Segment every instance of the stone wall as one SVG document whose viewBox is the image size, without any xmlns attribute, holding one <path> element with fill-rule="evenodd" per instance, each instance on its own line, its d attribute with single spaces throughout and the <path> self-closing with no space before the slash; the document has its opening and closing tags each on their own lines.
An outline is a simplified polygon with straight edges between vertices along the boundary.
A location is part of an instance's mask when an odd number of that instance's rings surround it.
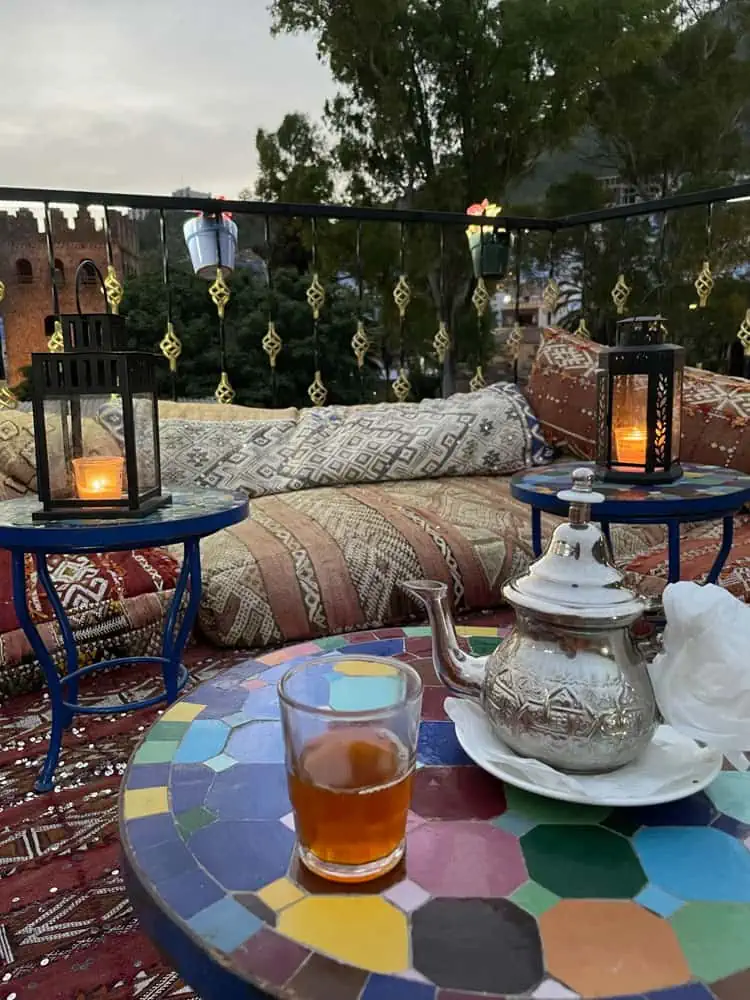
<svg viewBox="0 0 750 1000">
<path fill-rule="evenodd" d="M 0 306 L 0 313 L 4 321 L 7 366 L 6 379 L 11 386 L 19 382 L 21 369 L 29 364 L 31 353 L 46 350 L 49 330 L 45 330 L 45 320 L 53 311 L 52 286 L 50 278 L 45 235 L 39 231 L 37 220 L 29 210 L 21 209 L 16 216 L 0 212 L 0 280 L 5 284 L 5 296 Z M 106 277 L 107 257 L 103 230 L 96 228 L 93 217 L 84 209 L 80 209 L 72 228 L 59 209 L 51 209 L 51 216 L 55 255 L 58 266 L 58 287 L 61 313 L 75 313 L 75 270 L 82 259 L 91 258 Z M 113 211 L 110 215 L 114 263 L 121 283 L 138 270 L 138 235 L 133 221 Z M 104 304 L 99 285 L 81 285 L 81 306 L 84 312 L 104 312 Z M 31 268 L 31 280 L 20 280 L 18 261 L 27 261 Z"/>
</svg>

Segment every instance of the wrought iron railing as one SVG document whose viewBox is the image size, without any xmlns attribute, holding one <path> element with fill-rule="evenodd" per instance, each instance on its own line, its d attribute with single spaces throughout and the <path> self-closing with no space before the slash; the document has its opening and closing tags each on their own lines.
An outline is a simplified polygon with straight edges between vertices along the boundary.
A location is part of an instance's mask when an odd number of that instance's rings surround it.
<svg viewBox="0 0 750 1000">
<path fill-rule="evenodd" d="M 106 307 L 115 313 L 128 305 L 127 294 L 138 259 L 137 249 L 125 232 L 128 225 L 156 223 L 156 237 L 149 259 L 158 273 L 161 319 L 153 318 L 152 340 L 169 362 L 171 395 L 180 395 L 180 367 L 188 361 L 184 349 L 186 318 L 175 310 L 175 288 L 181 265 L 169 221 L 197 212 L 219 218 L 225 213 L 252 223 L 255 277 L 265 288 L 263 331 L 255 328 L 265 367 L 257 381 L 269 384 L 265 400 L 278 404 L 279 372 L 288 344 L 274 286 L 285 264 L 274 261 L 274 247 L 291 234 L 301 250 L 309 341 L 294 364 L 305 364 L 306 393 L 313 406 L 338 398 L 326 368 L 321 335 L 330 284 L 345 291 L 349 310 L 345 373 L 360 399 L 373 398 L 372 384 L 380 383 L 380 397 L 402 400 L 414 397 L 414 382 L 425 359 L 445 392 L 453 388 L 456 359 L 470 363 L 471 389 L 482 388 L 492 346 L 486 337 L 492 291 L 482 277 L 473 278 L 463 230 L 477 223 L 477 216 L 406 208 L 273 203 L 189 197 L 164 197 L 83 191 L 27 189 L 0 187 L 0 204 L 34 206 L 41 218 L 47 311 L 52 318 L 46 343 L 51 351 L 61 350 L 60 317 L 66 267 L 54 205 L 94 206 L 101 216 L 101 229 L 88 228 L 88 243 L 99 241 L 106 270 Z M 515 320 L 505 346 L 512 356 L 522 338 L 522 291 L 526 277 L 544 285 L 541 300 L 548 320 L 562 321 L 580 335 L 589 336 L 593 324 L 600 339 L 606 339 L 615 319 L 630 309 L 635 278 L 646 290 L 639 301 L 660 312 L 669 286 L 663 272 L 673 219 L 692 212 L 691 260 L 669 257 L 670 267 L 694 274 L 695 307 L 704 310 L 724 266 L 716 244 L 716 211 L 728 205 L 745 215 L 738 201 L 750 198 L 750 182 L 731 187 L 681 194 L 655 201 L 554 218 L 511 215 L 483 219 L 481 224 L 501 227 L 513 236 L 509 272 L 504 286 Z M 201 357 L 190 362 L 203 367 L 215 356 L 214 394 L 220 404 L 236 398 L 226 319 L 232 314 L 234 277 L 227 278 L 220 266 L 206 290 L 215 311 L 214 343 L 200 345 Z M 34 278 L 13 221 L 0 219 L 0 298 L 8 321 Z M 617 225 L 623 248 L 607 299 L 608 322 L 593 317 L 591 291 L 605 247 L 611 253 Z M 627 226 L 636 225 L 650 257 L 637 276 L 626 244 Z M 737 331 L 736 364 L 750 353 L 750 284 L 746 311 Z M 421 309 L 421 328 L 431 312 L 433 334 L 415 347 L 408 330 L 417 304 Z M 321 243 L 343 259 L 328 265 L 327 281 L 320 266 Z M 6 385 L 0 392 L 0 405 L 15 405 L 16 393 Z M 366 242 L 386 256 L 384 266 L 373 265 Z M 740 263 L 733 259 L 733 274 L 744 264 L 744 228 L 739 237 Z M 682 247 L 684 232 L 678 225 L 676 235 Z M 95 257 L 87 245 L 80 257 Z M 6 337 L 17 335 L 6 321 Z M 26 348 L 34 346 L 30 337 L 22 337 Z M 25 217 L 27 239 L 34 243 Z M 126 221 L 119 210 L 132 212 Z"/>
</svg>

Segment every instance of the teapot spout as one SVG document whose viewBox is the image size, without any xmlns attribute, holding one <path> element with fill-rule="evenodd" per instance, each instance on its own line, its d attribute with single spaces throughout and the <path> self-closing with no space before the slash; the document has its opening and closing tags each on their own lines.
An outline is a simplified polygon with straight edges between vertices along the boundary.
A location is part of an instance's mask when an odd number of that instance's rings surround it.
<svg viewBox="0 0 750 1000">
<path fill-rule="evenodd" d="M 448 588 L 444 583 L 430 580 L 413 580 L 401 583 L 402 589 L 423 605 L 426 610 L 432 634 L 432 658 L 437 675 L 448 690 L 457 696 L 479 700 L 484 679 L 487 657 L 475 657 L 464 652 L 459 646 L 448 602 Z"/>
</svg>

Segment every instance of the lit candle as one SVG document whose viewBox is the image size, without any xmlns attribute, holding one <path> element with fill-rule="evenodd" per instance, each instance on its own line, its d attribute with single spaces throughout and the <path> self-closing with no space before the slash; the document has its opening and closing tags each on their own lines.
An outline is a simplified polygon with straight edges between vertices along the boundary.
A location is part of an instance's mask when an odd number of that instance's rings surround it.
<svg viewBox="0 0 750 1000">
<path fill-rule="evenodd" d="M 646 458 L 646 434 L 643 428 L 636 426 L 627 426 L 615 430 L 615 440 L 617 456 L 617 461 L 630 465 L 645 466 Z"/>
<path fill-rule="evenodd" d="M 97 457 L 77 458 L 72 460 L 76 492 L 79 499 L 104 501 L 117 500 L 122 497 L 122 486 L 124 462 L 123 457 Z"/>
</svg>

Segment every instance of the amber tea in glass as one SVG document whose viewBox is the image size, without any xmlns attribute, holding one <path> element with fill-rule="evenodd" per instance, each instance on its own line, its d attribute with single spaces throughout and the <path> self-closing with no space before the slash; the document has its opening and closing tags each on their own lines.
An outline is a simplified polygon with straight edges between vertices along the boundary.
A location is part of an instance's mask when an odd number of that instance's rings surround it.
<svg viewBox="0 0 750 1000">
<path fill-rule="evenodd" d="M 410 800 L 422 696 L 422 681 L 414 669 L 391 658 L 330 656 L 313 658 L 291 668 L 279 684 L 290 799 L 294 810 L 299 857 L 314 873 L 336 881 L 364 881 L 378 877 L 396 866 L 404 855 L 406 822 Z"/>
</svg>

